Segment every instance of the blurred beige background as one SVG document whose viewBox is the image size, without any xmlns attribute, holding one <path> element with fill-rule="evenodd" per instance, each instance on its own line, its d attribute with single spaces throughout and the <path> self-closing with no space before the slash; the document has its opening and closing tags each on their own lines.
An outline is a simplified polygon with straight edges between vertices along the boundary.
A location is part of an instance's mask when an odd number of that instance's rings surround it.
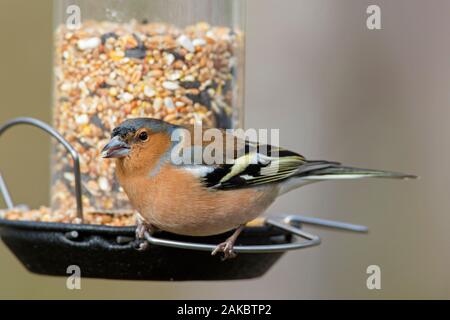
<svg viewBox="0 0 450 320">
<path fill-rule="evenodd" d="M 319 230 L 323 241 L 322 246 L 286 254 L 265 277 L 256 280 L 229 282 L 197 282 L 177 283 L 92 280 L 83 279 L 81 291 L 67 291 L 64 278 L 44 277 L 28 273 L 4 245 L 0 243 L 0 298 L 327 298 L 450 298 L 450 196 L 450 150 L 448 146 L 450 109 L 450 1 L 281 0 L 248 0 L 246 127 L 281 128 L 281 144 L 310 157 L 341 161 L 353 165 L 396 170 L 419 174 L 422 178 L 417 181 L 367 180 L 316 184 L 286 195 L 271 208 L 272 213 L 295 213 L 362 224 L 370 226 L 370 234 L 362 235 Z M 51 98 L 51 41 L 52 19 L 51 1 L 0 0 L 0 123 L 16 116 L 27 115 L 49 121 Z M 31 129 L 25 127 L 7 132 L 0 142 L 0 167 L 17 202 L 36 206 L 47 203 L 49 178 L 48 165 L 49 139 Z M 379 4 L 382 11 L 382 31 L 369 31 L 365 25 L 368 4 Z M 382 273 L 382 290 L 366 289 L 366 267 L 372 264 L 380 265 Z"/>
</svg>

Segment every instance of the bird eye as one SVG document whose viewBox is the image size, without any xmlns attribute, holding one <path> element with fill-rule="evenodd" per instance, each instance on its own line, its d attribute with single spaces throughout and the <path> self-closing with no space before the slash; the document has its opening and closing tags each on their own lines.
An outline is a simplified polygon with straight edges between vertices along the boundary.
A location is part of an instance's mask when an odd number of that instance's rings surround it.
<svg viewBox="0 0 450 320">
<path fill-rule="evenodd" d="M 148 135 L 147 132 L 144 131 L 139 134 L 139 139 L 142 141 L 144 141 L 148 139 Z"/>
</svg>

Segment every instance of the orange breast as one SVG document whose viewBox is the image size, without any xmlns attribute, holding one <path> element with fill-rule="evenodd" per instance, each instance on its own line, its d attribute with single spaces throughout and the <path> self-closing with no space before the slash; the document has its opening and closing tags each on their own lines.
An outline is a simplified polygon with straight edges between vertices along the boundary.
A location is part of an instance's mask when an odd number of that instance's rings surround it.
<svg viewBox="0 0 450 320">
<path fill-rule="evenodd" d="M 179 234 L 199 236 L 217 234 L 230 230 L 259 216 L 274 200 L 277 194 L 277 186 L 271 185 L 258 188 L 223 191 L 206 189 L 191 173 L 171 165 L 165 164 L 155 176 L 145 175 L 136 176 L 126 179 L 118 174 L 119 180 L 134 206 L 148 222 L 163 230 Z"/>
</svg>

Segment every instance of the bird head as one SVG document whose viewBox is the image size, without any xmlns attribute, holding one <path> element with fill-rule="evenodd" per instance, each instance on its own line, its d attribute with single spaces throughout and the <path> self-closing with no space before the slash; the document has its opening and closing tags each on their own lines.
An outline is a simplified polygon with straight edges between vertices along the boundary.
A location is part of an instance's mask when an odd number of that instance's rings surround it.
<svg viewBox="0 0 450 320">
<path fill-rule="evenodd" d="M 150 158 L 155 158 L 160 156 L 170 147 L 171 133 L 178 127 L 160 120 L 147 118 L 128 119 L 113 129 L 111 139 L 108 144 L 104 147 L 101 154 L 103 158 L 117 158 L 118 160 L 141 161 L 149 162 Z"/>
</svg>

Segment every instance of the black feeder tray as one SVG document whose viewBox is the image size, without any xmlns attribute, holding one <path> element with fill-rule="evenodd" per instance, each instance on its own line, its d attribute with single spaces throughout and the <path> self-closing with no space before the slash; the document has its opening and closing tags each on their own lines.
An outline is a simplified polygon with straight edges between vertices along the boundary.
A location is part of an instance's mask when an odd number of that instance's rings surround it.
<svg viewBox="0 0 450 320">
<path fill-rule="evenodd" d="M 179 281 L 186 280 L 226 280 L 255 278 L 264 275 L 285 252 L 320 245 L 320 238 L 301 229 L 304 224 L 357 232 L 367 232 L 367 227 L 333 221 L 299 216 L 286 216 L 278 219 L 262 219 L 260 224 L 247 226 L 239 237 L 234 251 L 239 254 L 236 258 L 223 261 L 217 256 L 211 256 L 211 252 L 217 244 L 225 240 L 231 233 L 207 237 L 190 237 L 161 232 L 154 235 L 146 234 L 146 239 L 149 243 L 148 249 L 143 251 L 136 250 L 140 243 L 135 238 L 135 227 L 120 227 L 86 224 L 53 223 L 0 219 L 0 237 L 26 268 L 33 273 L 58 276 L 68 276 L 67 270 L 72 264 L 80 267 L 82 277 L 110 279 Z M 47 124 L 32 118 L 16 118 L 0 126 L 0 135 L 9 128 L 18 124 L 27 124 L 40 128 L 58 140 L 67 150 L 74 160 L 75 190 L 78 218 L 83 218 L 79 164 L 79 155 L 71 145 L 57 132 Z M 3 178 L 0 173 L 0 189 L 8 209 L 15 208 Z"/>
</svg>

